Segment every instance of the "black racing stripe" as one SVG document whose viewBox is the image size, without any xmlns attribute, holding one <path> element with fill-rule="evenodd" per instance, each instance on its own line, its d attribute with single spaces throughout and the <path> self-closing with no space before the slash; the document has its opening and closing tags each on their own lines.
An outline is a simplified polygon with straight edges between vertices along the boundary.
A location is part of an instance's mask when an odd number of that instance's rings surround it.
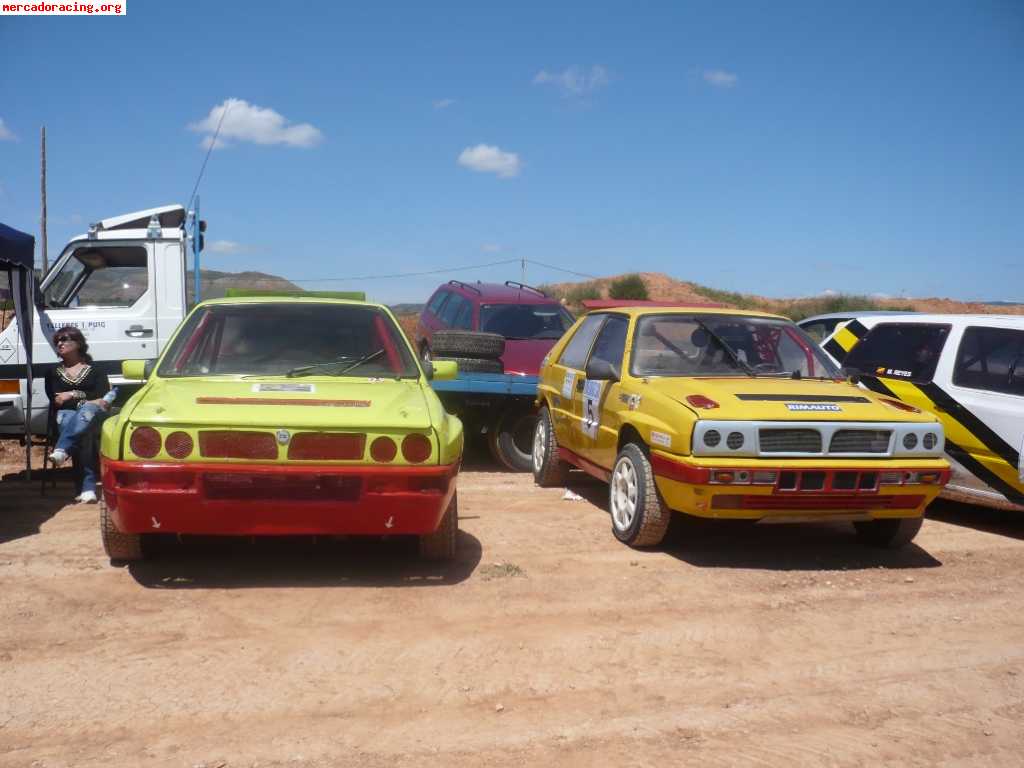
<svg viewBox="0 0 1024 768">
<path fill-rule="evenodd" d="M 842 402 L 865 403 L 871 402 L 866 398 L 861 396 L 839 395 L 808 395 L 794 394 L 790 395 L 784 394 L 736 394 L 735 397 L 740 400 L 745 401 L 788 402 L 822 402 L 829 403 Z"/>
<path fill-rule="evenodd" d="M 824 344 L 824 349 L 835 359 L 841 363 L 847 355 L 847 351 L 833 338 Z"/>
<path fill-rule="evenodd" d="M 844 329 L 849 331 L 860 340 L 864 337 L 869 330 L 859 321 L 855 319 L 847 323 Z"/>
<path fill-rule="evenodd" d="M 858 378 L 861 383 L 870 390 L 894 399 L 900 400 L 879 378 L 871 376 L 865 376 L 863 375 Z"/>
<path fill-rule="evenodd" d="M 978 478 L 1003 495 L 1010 501 L 1016 504 L 1024 504 L 1024 494 L 1010 485 L 980 462 L 964 449 L 947 438 L 945 444 L 945 452 Z"/>
<path fill-rule="evenodd" d="M 916 385 L 938 406 L 947 412 L 959 422 L 991 451 L 1016 470 L 1019 466 L 1020 458 L 1019 452 L 1011 446 L 974 414 L 934 383 Z"/>
</svg>

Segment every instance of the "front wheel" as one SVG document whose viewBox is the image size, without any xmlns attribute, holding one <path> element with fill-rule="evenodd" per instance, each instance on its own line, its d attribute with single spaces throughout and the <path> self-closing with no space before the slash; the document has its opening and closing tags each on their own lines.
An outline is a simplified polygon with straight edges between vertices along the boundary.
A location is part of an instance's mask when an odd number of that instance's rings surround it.
<svg viewBox="0 0 1024 768">
<path fill-rule="evenodd" d="M 433 561 L 446 561 L 455 558 L 458 529 L 457 490 L 453 495 L 451 500 L 437 529 L 433 532 L 419 537 L 419 554 L 421 559 Z"/>
<path fill-rule="evenodd" d="M 893 549 L 905 546 L 911 542 L 922 527 L 923 517 L 914 518 L 896 518 L 853 522 L 857 534 L 862 543 L 870 546 Z"/>
<path fill-rule="evenodd" d="M 644 450 L 633 442 L 623 447 L 617 456 L 609 486 L 609 502 L 614 534 L 620 541 L 634 547 L 656 547 L 664 538 L 668 528 L 672 512 L 661 499 L 655 483 L 650 462 Z"/>
<path fill-rule="evenodd" d="M 117 564 L 145 559 L 145 554 L 141 534 L 125 533 L 120 531 L 114 523 L 110 515 L 105 501 L 101 500 L 100 507 L 100 521 L 101 537 L 105 551 L 112 564 Z"/>
</svg>

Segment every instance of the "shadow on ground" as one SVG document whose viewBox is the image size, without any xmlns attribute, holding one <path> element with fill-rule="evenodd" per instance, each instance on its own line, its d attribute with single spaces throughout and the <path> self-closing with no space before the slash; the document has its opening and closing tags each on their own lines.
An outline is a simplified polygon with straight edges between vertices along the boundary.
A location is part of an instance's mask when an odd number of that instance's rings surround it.
<svg viewBox="0 0 1024 768">
<path fill-rule="evenodd" d="M 997 510 L 980 506 L 938 499 L 929 506 L 926 514 L 928 518 L 955 525 L 970 528 L 978 531 L 1000 535 L 1024 541 L 1024 512 Z"/>
<path fill-rule="evenodd" d="M 329 538 L 295 537 L 186 537 L 179 541 L 174 537 L 157 537 L 148 548 L 150 559 L 130 564 L 127 569 L 141 586 L 156 589 L 234 589 L 276 587 L 425 587 L 457 584 L 471 575 L 481 560 L 481 544 L 476 538 L 460 530 L 456 560 L 447 563 L 427 562 L 418 557 L 416 540 L 412 538 L 334 540 Z"/>
<path fill-rule="evenodd" d="M 659 549 L 694 566 L 710 568 L 741 568 L 785 571 L 802 570 L 860 570 L 872 568 L 905 569 L 939 567 L 941 562 L 914 543 L 896 551 L 865 546 L 858 540 L 850 523 L 832 522 L 781 524 L 758 524 L 751 521 L 714 520 L 674 514 L 667 536 Z M 608 486 L 584 475 L 570 479 L 570 488 L 606 515 L 608 511 Z"/>
<path fill-rule="evenodd" d="M 42 526 L 65 506 L 72 503 L 75 492 L 70 469 L 56 471 L 50 470 L 50 475 L 60 479 L 54 488 L 47 485 L 46 496 L 40 494 L 40 470 L 33 470 L 31 482 L 26 480 L 24 471 L 8 473 L 0 477 L 0 544 L 39 533 Z"/>
</svg>

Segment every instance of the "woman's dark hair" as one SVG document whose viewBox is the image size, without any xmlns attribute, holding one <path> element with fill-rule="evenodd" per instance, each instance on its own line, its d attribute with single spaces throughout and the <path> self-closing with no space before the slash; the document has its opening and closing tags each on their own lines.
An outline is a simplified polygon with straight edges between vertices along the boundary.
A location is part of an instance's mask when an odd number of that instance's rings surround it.
<svg viewBox="0 0 1024 768">
<path fill-rule="evenodd" d="M 90 364 L 94 361 L 88 351 L 88 345 L 82 332 L 77 328 L 73 326 L 63 326 L 54 331 L 53 338 L 53 344 L 56 349 L 57 344 L 56 339 L 62 335 L 70 337 L 78 344 L 79 350 L 79 354 L 85 362 Z"/>
</svg>

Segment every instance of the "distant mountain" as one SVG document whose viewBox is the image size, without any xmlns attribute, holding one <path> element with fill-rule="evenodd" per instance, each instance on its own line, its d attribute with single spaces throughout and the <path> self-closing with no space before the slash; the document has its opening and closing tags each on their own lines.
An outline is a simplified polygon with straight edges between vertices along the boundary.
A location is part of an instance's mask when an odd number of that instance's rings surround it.
<svg viewBox="0 0 1024 768">
<path fill-rule="evenodd" d="M 402 303 L 398 304 L 390 305 L 390 308 L 395 315 L 409 315 L 413 314 L 417 315 L 421 314 L 425 304 L 419 303 Z"/>
<path fill-rule="evenodd" d="M 233 288 L 252 290 L 292 292 L 303 291 L 300 287 L 283 278 L 265 273 L 253 271 L 246 271 L 237 273 L 200 269 L 201 284 L 200 289 L 202 299 L 220 298 L 225 296 L 228 289 Z M 193 272 L 189 270 L 187 278 L 187 293 L 189 302 L 193 301 L 194 287 Z"/>
</svg>

